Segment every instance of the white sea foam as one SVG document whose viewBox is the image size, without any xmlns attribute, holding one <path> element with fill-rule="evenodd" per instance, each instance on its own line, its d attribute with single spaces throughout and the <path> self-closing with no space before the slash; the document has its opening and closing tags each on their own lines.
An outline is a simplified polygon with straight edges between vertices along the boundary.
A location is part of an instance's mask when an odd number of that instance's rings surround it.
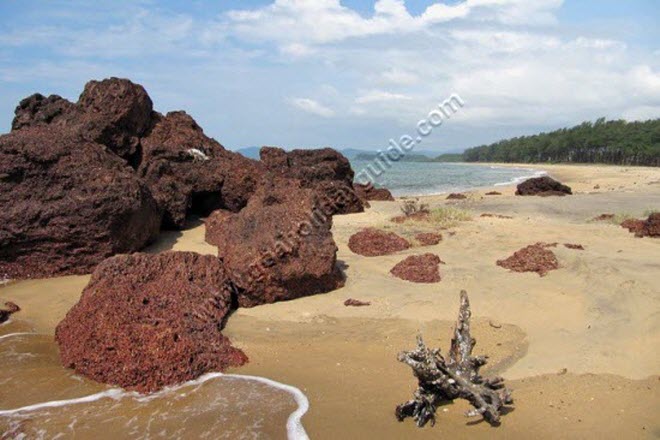
<svg viewBox="0 0 660 440">
<path fill-rule="evenodd" d="M 493 186 L 505 186 L 516 185 L 528 179 L 533 178 L 540 177 L 548 174 L 546 171 L 529 169 L 529 170 L 526 169 L 524 170 L 521 169 L 521 171 L 531 171 L 532 174 L 516 177 L 506 182 L 495 183 Z"/>
<path fill-rule="evenodd" d="M 120 389 L 114 388 L 108 390 L 79 398 L 62 400 L 49 401 L 8 410 L 0 410 L 0 416 L 9 416 L 25 412 L 29 412 L 48 408 L 52 408 L 84 403 L 88 403 L 105 398 L 112 398 L 116 400 L 119 400 L 130 393 Z"/>
<path fill-rule="evenodd" d="M 309 410 L 309 401 L 302 391 L 295 387 L 288 385 L 263 377 L 232 374 L 225 374 L 217 372 L 206 374 L 194 380 L 186 382 L 180 385 L 166 388 L 158 392 L 147 395 L 141 395 L 135 392 L 130 392 L 118 388 L 114 388 L 90 395 L 72 399 L 43 402 L 14 409 L 0 410 L 0 416 L 9 416 L 38 410 L 92 402 L 106 398 L 110 398 L 118 401 L 126 397 L 132 397 L 140 401 L 147 401 L 171 392 L 193 385 L 200 385 L 206 381 L 221 377 L 228 379 L 233 379 L 259 382 L 284 391 L 292 395 L 298 407 L 288 418 L 286 426 L 288 438 L 292 440 L 310 440 L 301 422 L 301 418 Z M 2 337 L 16 336 L 22 334 L 36 334 L 34 333 L 13 333 Z"/>
<path fill-rule="evenodd" d="M 12 337 L 27 335 L 36 335 L 39 333 L 24 332 L 21 332 L 17 333 L 12 333 L 0 336 L 0 340 L 1 340 Z"/>
</svg>

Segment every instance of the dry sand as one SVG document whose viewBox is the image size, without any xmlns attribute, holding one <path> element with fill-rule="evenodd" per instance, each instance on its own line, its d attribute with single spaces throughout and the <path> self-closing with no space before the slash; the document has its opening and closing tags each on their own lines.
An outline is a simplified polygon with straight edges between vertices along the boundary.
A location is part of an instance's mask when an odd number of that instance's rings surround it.
<svg viewBox="0 0 660 440">
<path fill-rule="evenodd" d="M 496 187 L 502 196 L 484 196 L 491 188 L 471 192 L 465 201 L 446 201 L 444 195 L 423 198 L 432 208 L 447 205 L 471 212 L 472 218 L 442 232 L 445 239 L 438 245 L 412 249 L 390 256 L 365 258 L 354 254 L 346 247 L 350 235 L 367 226 L 378 226 L 407 235 L 440 228 L 427 223 L 397 225 L 388 220 L 399 213 L 399 202 L 374 202 L 368 212 L 335 217 L 333 231 L 347 279 L 345 288 L 326 294 L 236 311 L 224 332 L 251 357 L 251 363 L 235 372 L 265 376 L 301 388 L 310 399 L 311 409 L 302 420 L 311 438 L 497 437 L 521 438 L 660 438 L 660 353 L 660 239 L 638 238 L 616 225 L 588 220 L 602 213 L 641 215 L 650 210 L 660 210 L 660 171 L 656 167 L 538 166 L 574 189 L 575 195 L 561 198 L 514 197 L 514 187 Z M 502 374 L 514 390 L 515 405 L 497 429 L 477 420 L 463 418 L 467 405 L 460 401 L 439 409 L 437 426 L 418 430 L 410 420 L 399 424 L 394 417 L 394 406 L 410 398 L 416 384 L 409 369 L 396 361 L 396 352 L 413 347 L 416 333 L 422 331 L 428 344 L 447 349 L 461 289 L 469 291 L 475 321 L 476 353 L 492 356 L 485 373 Z M 0 289 L 0 300 L 12 300 L 24 308 L 16 317 L 40 333 L 49 333 L 78 298 L 88 276 L 13 283 Z M 512 273 L 494 264 L 519 249 L 539 241 L 560 243 L 554 250 L 561 267 L 542 278 L 533 273 Z M 414 284 L 391 277 L 389 270 L 406 256 L 424 252 L 436 252 L 447 264 L 441 266 L 442 281 L 437 284 Z M 214 248 L 204 242 L 204 226 L 200 224 L 186 231 L 167 234 L 151 251 L 170 249 L 214 253 Z M 370 307 L 344 307 L 343 302 L 349 297 L 372 302 Z M 482 212 L 514 216 L 510 219 L 479 217 Z M 580 243 L 585 251 L 565 249 L 561 243 Z"/>
</svg>

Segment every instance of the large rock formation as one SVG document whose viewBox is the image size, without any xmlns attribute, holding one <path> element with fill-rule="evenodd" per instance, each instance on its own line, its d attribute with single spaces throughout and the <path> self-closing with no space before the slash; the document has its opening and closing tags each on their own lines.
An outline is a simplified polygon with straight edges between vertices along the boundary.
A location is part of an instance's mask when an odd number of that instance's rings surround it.
<svg viewBox="0 0 660 440">
<path fill-rule="evenodd" d="M 410 242 L 404 238 L 392 232 L 388 232 L 373 228 L 366 228 L 352 235 L 349 239 L 348 246 L 351 251 L 359 255 L 371 257 L 392 254 L 410 248 L 411 246 Z"/>
<path fill-rule="evenodd" d="M 139 180 L 125 162 L 99 145 L 82 138 L 79 133 L 54 126 L 33 126 L 0 136 L 0 251 L 0 278 L 29 278 L 68 274 L 88 273 L 99 262 L 111 255 L 139 250 L 157 236 L 160 227 L 161 213 L 149 191 Z"/>
<path fill-rule="evenodd" d="M 165 211 L 165 226 L 179 228 L 183 226 L 187 215 L 193 213 L 205 216 L 217 209 L 237 211 L 244 207 L 252 194 L 262 173 L 262 167 L 258 162 L 226 150 L 215 140 L 206 136 L 200 126 L 184 111 L 169 112 L 166 116 L 156 115 L 154 126 L 149 135 L 142 140 L 142 156 L 138 171 L 139 176 L 146 182 L 159 204 Z"/>
<path fill-rule="evenodd" d="M 547 176 L 543 176 L 541 177 L 529 179 L 519 184 L 517 187 L 516 195 L 525 196 L 531 195 L 546 196 L 563 196 L 572 194 L 571 188 Z"/>
<path fill-rule="evenodd" d="M 319 193 L 321 205 L 331 214 L 343 214 L 361 212 L 365 209 L 363 204 L 353 188 L 354 173 L 347 158 L 335 150 L 328 148 L 309 150 L 295 150 L 288 152 L 276 147 L 263 147 L 260 151 L 261 161 L 268 170 L 275 174 L 300 180 L 304 188 L 313 188 Z"/>
<path fill-rule="evenodd" d="M 192 379 L 211 371 L 221 371 L 230 366 L 239 366 L 248 361 L 242 351 L 231 346 L 230 341 L 221 334 L 221 328 L 231 306 L 231 287 L 223 266 L 217 258 L 185 252 L 167 252 L 155 255 L 139 254 L 115 256 L 101 263 L 94 272 L 79 301 L 57 326 L 56 337 L 63 365 L 93 380 L 143 392 L 149 392 Z"/>
<path fill-rule="evenodd" d="M 343 276 L 336 264 L 336 247 L 330 230 L 332 219 L 319 208 L 319 194 L 313 189 L 305 187 L 299 180 L 269 175 L 265 177 L 245 208 L 236 214 L 218 210 L 208 218 L 206 224 L 206 241 L 219 247 L 218 255 L 225 265 L 238 292 L 238 302 L 240 306 L 247 307 L 334 290 L 343 285 Z"/>
<path fill-rule="evenodd" d="M 52 95 L 47 98 L 37 93 L 21 101 L 16 109 L 12 129 L 18 130 L 33 126 L 48 125 L 64 126 L 80 133 L 84 139 L 104 145 L 119 156 L 130 161 L 136 160 L 139 150 L 140 137 L 146 134 L 152 123 L 153 104 L 144 88 L 126 79 L 112 78 L 101 81 L 91 81 L 87 83 L 76 105 L 56 95 Z"/>
<path fill-rule="evenodd" d="M 169 113 L 165 116 L 153 111 L 153 104 L 144 88 L 126 79 L 111 78 L 101 81 L 89 81 L 76 104 L 54 95 L 47 98 L 37 93 L 23 100 L 16 109 L 12 129 L 18 131 L 40 126 L 56 126 L 79 134 L 81 138 L 101 145 L 117 155 L 134 168 L 150 189 L 164 213 L 164 227 L 182 228 L 189 213 L 205 215 L 220 208 L 237 211 L 244 207 L 262 173 L 262 167 L 260 163 L 224 149 L 220 143 L 206 136 L 192 117 L 181 111 Z"/>
</svg>

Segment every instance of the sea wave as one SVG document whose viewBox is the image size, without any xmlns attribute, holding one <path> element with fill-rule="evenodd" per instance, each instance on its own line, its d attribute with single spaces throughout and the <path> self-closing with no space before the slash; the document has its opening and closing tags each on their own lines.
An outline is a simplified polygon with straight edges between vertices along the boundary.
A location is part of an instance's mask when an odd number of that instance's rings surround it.
<svg viewBox="0 0 660 440">
<path fill-rule="evenodd" d="M 492 186 L 505 186 L 516 185 L 528 179 L 533 178 L 540 177 L 548 174 L 547 172 L 542 170 L 524 169 L 520 169 L 526 171 L 533 171 L 533 173 L 531 174 L 515 177 L 510 180 L 505 182 L 496 183 Z"/>
<path fill-rule="evenodd" d="M 89 395 L 72 399 L 48 401 L 12 409 L 0 410 L 0 416 L 12 416 L 28 412 L 79 404 L 88 403 L 108 398 L 117 401 L 129 397 L 133 398 L 141 402 L 147 401 L 170 393 L 177 392 L 186 387 L 200 385 L 207 381 L 219 378 L 259 382 L 288 393 L 292 395 L 297 405 L 297 409 L 289 415 L 286 426 L 287 430 L 287 435 L 290 440 L 310 440 L 302 424 L 302 418 L 309 408 L 309 401 L 303 392 L 298 388 L 263 377 L 214 372 L 205 374 L 194 380 L 175 386 L 165 388 L 158 392 L 146 395 L 131 391 L 127 391 L 120 388 L 113 388 Z M 35 333 L 15 333 L 2 336 L 2 338 Z"/>
</svg>

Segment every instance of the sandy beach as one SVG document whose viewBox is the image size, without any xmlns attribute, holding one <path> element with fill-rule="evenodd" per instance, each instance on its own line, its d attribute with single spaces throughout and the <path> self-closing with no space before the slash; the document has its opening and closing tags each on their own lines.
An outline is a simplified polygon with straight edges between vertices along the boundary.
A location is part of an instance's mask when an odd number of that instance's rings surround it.
<svg viewBox="0 0 660 440">
<path fill-rule="evenodd" d="M 389 220 L 400 213 L 400 202 L 372 202 L 367 212 L 334 217 L 333 233 L 346 279 L 345 287 L 329 293 L 236 311 L 223 332 L 250 357 L 250 363 L 232 372 L 266 377 L 300 388 L 310 400 L 310 410 L 301 420 L 311 438 L 528 438 L 532 432 L 537 438 L 660 438 L 660 352 L 660 240 L 636 237 L 616 224 L 590 220 L 603 213 L 641 218 L 651 210 L 660 210 L 660 169 L 639 167 L 524 164 L 546 172 L 574 189 L 571 197 L 516 197 L 513 185 L 468 191 L 466 200 L 450 201 L 443 195 L 422 197 L 431 207 L 450 206 L 468 213 L 471 218 L 446 229 L 424 222 L 393 223 Z M 394 417 L 394 406 L 409 399 L 417 383 L 408 367 L 396 361 L 398 351 L 412 348 L 420 331 L 428 344 L 447 350 L 462 288 L 469 292 L 474 320 L 473 336 L 477 339 L 476 353 L 491 357 L 483 373 L 503 375 L 514 394 L 515 403 L 498 428 L 463 416 L 469 405 L 459 401 L 439 408 L 436 427 L 419 429 L 409 420 L 399 424 Z M 10 283 L 0 288 L 0 302 L 13 301 L 22 307 L 9 325 L 48 335 L 80 296 L 88 275 Z M 347 245 L 350 235 L 370 225 L 408 237 L 420 232 L 442 232 L 443 240 L 436 246 L 418 247 L 383 257 L 362 257 L 351 252 Z M 496 265 L 496 261 L 536 242 L 581 244 L 585 250 L 554 248 L 561 268 L 541 277 L 534 273 L 514 273 Z M 441 283 L 415 284 L 392 277 L 388 271 L 406 256 L 433 251 L 447 264 L 441 266 Z M 204 241 L 204 224 L 198 221 L 182 232 L 166 232 L 148 251 L 183 250 L 215 254 L 216 249 Z M 368 307 L 344 307 L 343 302 L 349 298 L 372 302 Z M 513 218 L 481 217 L 484 212 Z M 9 327 L 0 329 L 0 335 L 9 333 Z M 485 195 L 496 190 L 502 195 Z"/>
</svg>

